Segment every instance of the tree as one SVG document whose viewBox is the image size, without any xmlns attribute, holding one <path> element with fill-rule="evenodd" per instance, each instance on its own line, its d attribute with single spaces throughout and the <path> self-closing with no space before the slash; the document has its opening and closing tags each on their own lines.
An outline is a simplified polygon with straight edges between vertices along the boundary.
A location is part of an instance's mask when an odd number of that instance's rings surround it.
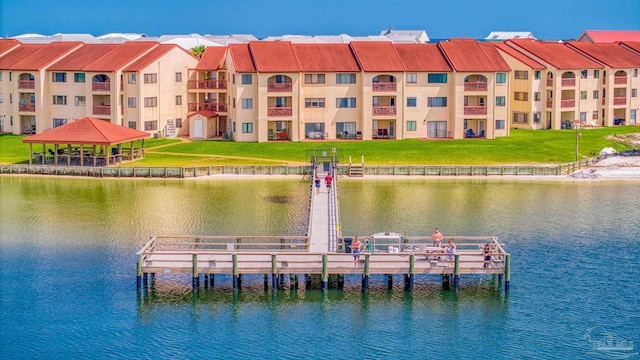
<svg viewBox="0 0 640 360">
<path fill-rule="evenodd" d="M 198 58 L 202 58 L 201 57 L 204 52 L 206 48 L 205 45 L 199 45 L 190 49 L 192 54 Z"/>
</svg>

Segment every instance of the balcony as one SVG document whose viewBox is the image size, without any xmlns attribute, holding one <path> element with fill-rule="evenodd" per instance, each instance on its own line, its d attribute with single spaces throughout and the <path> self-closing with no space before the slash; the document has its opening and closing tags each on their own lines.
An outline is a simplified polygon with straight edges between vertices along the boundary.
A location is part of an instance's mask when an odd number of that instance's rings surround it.
<svg viewBox="0 0 640 360">
<path fill-rule="evenodd" d="M 110 82 L 93 82 L 92 85 L 92 91 L 110 91 Z"/>
<path fill-rule="evenodd" d="M 19 111 L 31 112 L 35 112 L 35 104 L 33 103 L 29 103 L 27 104 L 19 104 Z"/>
<path fill-rule="evenodd" d="M 619 105 L 626 105 L 626 97 L 614 97 L 613 100 L 613 104 L 614 106 Z"/>
<path fill-rule="evenodd" d="M 374 82 L 373 85 L 373 89 L 371 89 L 375 92 L 396 92 L 397 86 L 397 84 L 393 82 Z"/>
<path fill-rule="evenodd" d="M 292 107 L 268 107 L 268 116 L 273 117 L 279 117 L 292 116 Z"/>
<path fill-rule="evenodd" d="M 396 114 L 396 107 L 394 106 L 373 106 L 373 108 L 372 115 L 376 116 L 385 115 L 391 115 L 395 116 Z"/>
<path fill-rule="evenodd" d="M 226 104 L 217 102 L 209 102 L 207 103 L 188 103 L 188 111 L 192 112 L 195 111 L 208 110 L 218 112 L 226 112 L 227 110 Z"/>
<path fill-rule="evenodd" d="M 227 84 L 225 80 L 189 80 L 188 83 L 188 89 L 227 89 Z"/>
<path fill-rule="evenodd" d="M 561 100 L 561 108 L 568 108 L 575 107 L 575 99 L 572 99 L 568 100 Z"/>
<path fill-rule="evenodd" d="M 19 80 L 18 83 L 18 88 L 21 89 L 34 89 L 35 87 L 35 81 L 33 80 Z"/>
<path fill-rule="evenodd" d="M 292 83 L 282 83 L 270 82 L 266 85 L 268 85 L 268 92 L 291 92 L 292 90 Z"/>
<path fill-rule="evenodd" d="M 486 115 L 487 113 L 487 107 L 485 106 L 464 106 L 464 115 Z"/>
<path fill-rule="evenodd" d="M 563 87 L 568 86 L 575 86 L 575 78 L 563 78 L 561 84 Z"/>
<path fill-rule="evenodd" d="M 627 84 L 627 77 L 623 76 L 618 76 L 614 77 L 614 84 Z"/>
<path fill-rule="evenodd" d="M 467 82 L 465 83 L 464 84 L 464 91 L 487 91 L 487 82 Z"/>
<path fill-rule="evenodd" d="M 554 82 L 553 79 L 554 78 L 547 78 L 546 84 L 548 87 L 552 87 Z"/>
<path fill-rule="evenodd" d="M 553 100 L 551 99 L 547 99 L 546 102 L 546 108 L 552 108 L 553 106 Z"/>
<path fill-rule="evenodd" d="M 111 110 L 110 106 L 93 106 L 93 114 L 96 115 L 111 115 Z"/>
</svg>

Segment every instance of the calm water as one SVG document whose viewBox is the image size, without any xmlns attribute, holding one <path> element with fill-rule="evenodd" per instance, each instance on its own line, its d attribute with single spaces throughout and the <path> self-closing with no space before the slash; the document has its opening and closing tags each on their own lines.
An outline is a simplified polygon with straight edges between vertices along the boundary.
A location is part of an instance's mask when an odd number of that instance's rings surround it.
<svg viewBox="0 0 640 360">
<path fill-rule="evenodd" d="M 346 358 L 609 358 L 609 354 L 593 350 L 584 335 L 592 326 L 591 340 L 602 338 L 604 331 L 634 342 L 634 352 L 640 352 L 640 210 L 640 183 L 577 182 L 486 180 L 344 180 L 339 184 L 343 234 L 366 234 L 389 230 L 409 235 L 429 234 L 436 225 L 447 235 L 498 235 L 512 255 L 512 288 L 507 297 L 489 277 L 462 277 L 460 292 L 442 291 L 436 277 L 418 278 L 414 293 L 403 293 L 400 278 L 391 292 L 382 278 L 373 278 L 369 295 L 361 295 L 358 277 L 347 277 L 345 291 L 263 292 L 261 277 L 245 278 L 243 292 L 233 293 L 229 277 L 217 276 L 215 290 L 201 290 L 193 296 L 189 277 L 158 277 L 154 288 L 141 300 L 135 290 L 135 253 L 152 234 L 257 235 L 299 234 L 304 232 L 308 185 L 297 180 L 191 180 L 185 181 L 0 177 L 0 358 Z"/>
</svg>

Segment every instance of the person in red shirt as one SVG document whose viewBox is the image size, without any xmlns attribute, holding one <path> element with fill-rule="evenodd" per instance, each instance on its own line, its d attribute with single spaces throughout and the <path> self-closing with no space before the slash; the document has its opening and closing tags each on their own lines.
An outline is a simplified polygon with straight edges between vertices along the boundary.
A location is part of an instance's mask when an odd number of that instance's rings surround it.
<svg viewBox="0 0 640 360">
<path fill-rule="evenodd" d="M 330 173 L 328 173 L 325 177 L 325 184 L 328 192 L 332 191 L 331 190 L 332 181 L 333 179 Z"/>
</svg>

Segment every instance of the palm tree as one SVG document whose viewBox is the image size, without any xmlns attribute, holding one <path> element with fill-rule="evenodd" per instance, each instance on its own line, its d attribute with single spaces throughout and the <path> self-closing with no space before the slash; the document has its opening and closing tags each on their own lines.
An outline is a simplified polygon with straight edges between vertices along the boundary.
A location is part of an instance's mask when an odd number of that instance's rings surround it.
<svg viewBox="0 0 640 360">
<path fill-rule="evenodd" d="M 201 57 L 204 52 L 206 48 L 206 46 L 204 45 L 199 45 L 190 49 L 192 54 L 198 58 L 202 58 Z"/>
</svg>

